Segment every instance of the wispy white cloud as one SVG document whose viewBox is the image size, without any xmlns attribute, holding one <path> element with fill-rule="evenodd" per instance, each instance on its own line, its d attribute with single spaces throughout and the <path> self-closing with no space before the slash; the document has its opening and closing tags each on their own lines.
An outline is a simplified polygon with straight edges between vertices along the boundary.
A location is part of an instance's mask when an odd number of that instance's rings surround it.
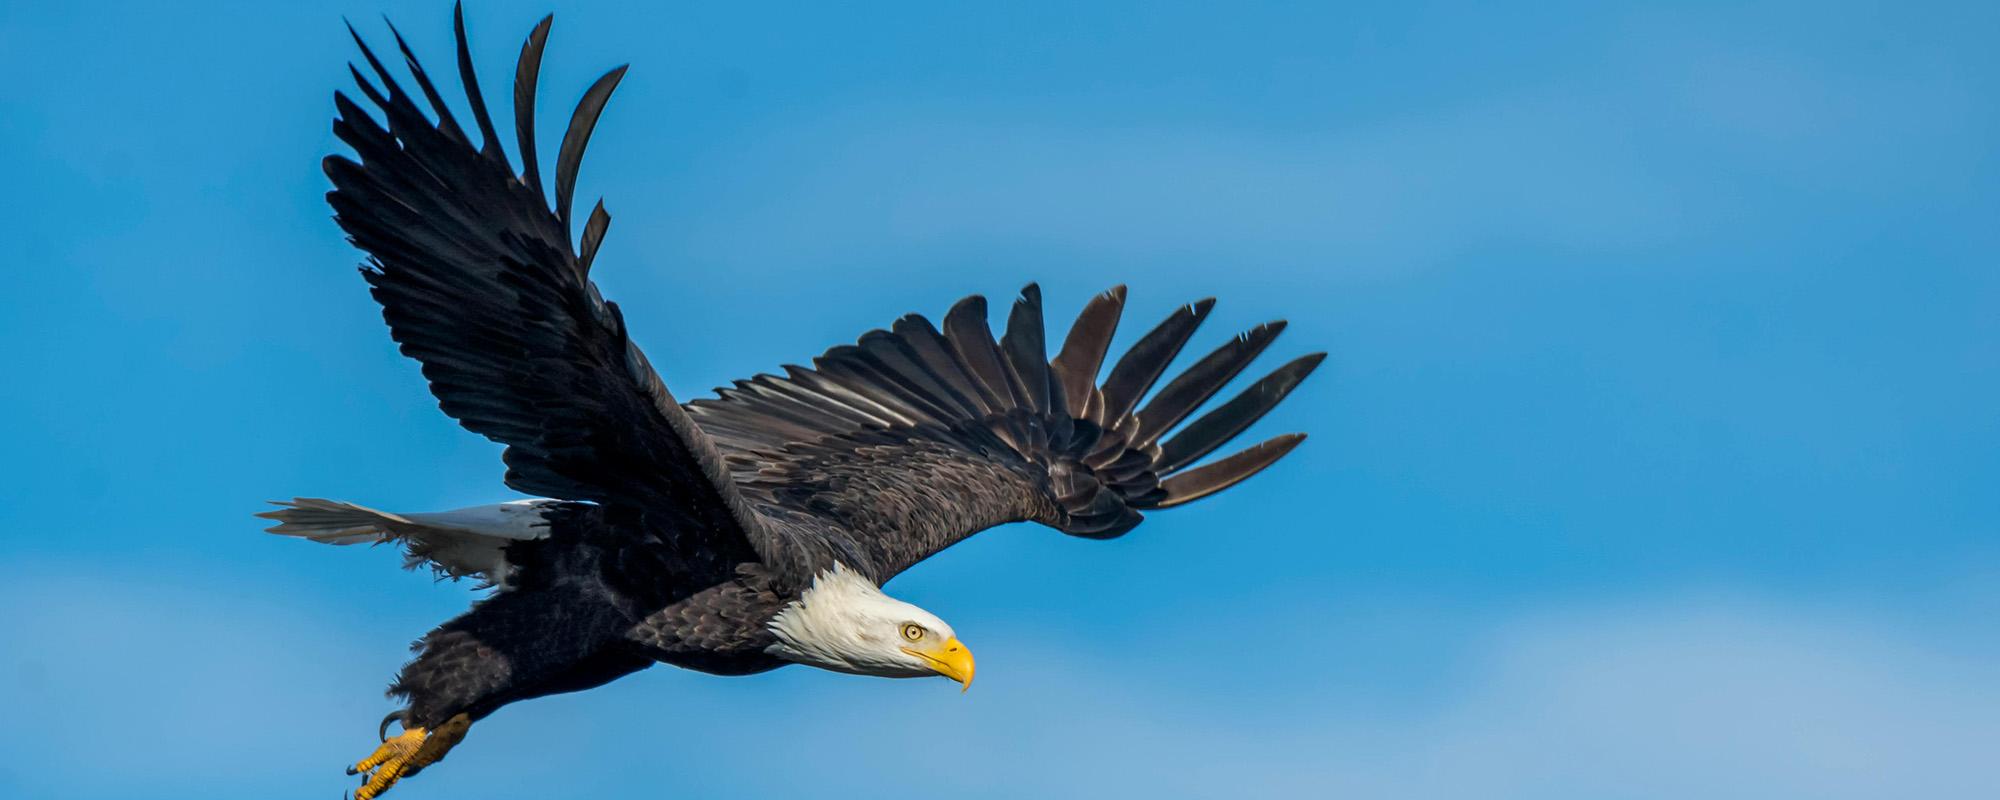
<svg viewBox="0 0 2000 800">
<path fill-rule="evenodd" d="M 360 648 L 351 633 L 362 620 L 288 599 L 283 587 L 225 577 L 207 586 L 194 576 L 149 575 L 124 566 L 95 570 L 14 564 L 0 583 L 0 606 L 9 610 L 0 621 L 0 704 L 8 721 L 0 727 L 0 795 L 15 797 L 124 797 L 231 796 L 245 788 L 279 789 L 298 775 L 333 769 L 373 734 L 329 725 L 328 720 L 363 719 L 380 707 L 381 655 Z"/>
<path fill-rule="evenodd" d="M 1858 622 L 1742 602 L 1682 605 L 1669 600 L 1649 607 L 1525 619 L 1498 631 L 1485 673 L 1461 700 L 1442 710 L 1386 724 L 1332 726 L 1326 744 L 1343 753 L 1315 771 L 1301 753 L 1297 772 L 1375 796 L 1480 797 L 1792 797 L 1980 796 L 2000 788 L 2000 780 L 1984 767 L 1986 744 L 2000 739 L 2000 691 L 1979 663 L 1945 648 Z"/>
<path fill-rule="evenodd" d="M 1055 795 L 1059 796 L 1256 797 L 1329 796 L 1427 798 L 1586 798 L 1986 796 L 2000 790 L 2000 779 L 1987 766 L 1991 742 L 2000 741 L 2000 691 L 1984 664 L 1940 643 L 1876 628 L 1875 624 L 1753 602 L 1664 598 L 1608 610 L 1525 614 L 1479 636 L 1471 669 L 1429 696 L 1357 713 L 1357 703 L 1316 679 L 1311 658 L 1297 664 L 1299 675 L 1232 707 L 1146 687 L 1077 680 L 1079 675 L 1116 676 L 1104 663 L 1066 670 L 1061 658 L 1035 659 L 1035 680 L 1001 702 L 1015 710 L 965 724 L 953 736 L 905 742 L 917 764 L 955 764 L 963 751 L 985 752 L 986 773 L 966 775 L 944 769 L 926 779 L 962 784 L 976 796 Z M 899 715 L 867 736 L 835 738 L 825 762 L 869 762 L 877 737 L 926 725 L 920 715 Z M 1286 658 L 1287 647 L 1244 654 L 1253 659 Z"/>
<path fill-rule="evenodd" d="M 422 787 L 427 796 L 496 798 L 564 791 L 872 797 L 886 784 L 927 786 L 964 797 L 1072 796 L 1241 797 L 1294 796 L 1591 798 L 1981 796 L 2000 790 L 1987 750 L 2000 738 L 2000 691 L 1988 668 L 1949 640 L 1897 632 L 1875 620 L 1740 599 L 1674 596 L 1598 607 L 1525 612 L 1477 628 L 1449 679 L 1383 702 L 1353 696 L 1362 689 L 1317 677 L 1336 648 L 1245 648 L 1244 659 L 1295 659 L 1296 678 L 1263 687 L 1201 685 L 1212 676 L 1149 670 L 1144 659 L 1002 640 L 986 657 L 989 677 L 964 698 L 940 685 L 860 679 L 798 670 L 733 680 L 660 669 L 585 695 L 521 704 L 492 719 Z M 315 603 L 275 601 L 173 579 L 41 572 L 0 587 L 9 652 L 0 698 L 11 719 L 0 738 L 0 785 L 16 796 L 254 796 L 345 786 L 335 769 L 368 743 L 365 723 L 385 707 L 376 693 L 387 654 L 357 646 L 365 621 Z"/>
</svg>

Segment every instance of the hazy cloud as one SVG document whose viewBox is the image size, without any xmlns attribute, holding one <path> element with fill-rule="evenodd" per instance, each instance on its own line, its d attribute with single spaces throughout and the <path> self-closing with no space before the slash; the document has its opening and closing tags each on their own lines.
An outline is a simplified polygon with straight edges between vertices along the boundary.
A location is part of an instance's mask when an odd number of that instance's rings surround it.
<svg viewBox="0 0 2000 800">
<path fill-rule="evenodd" d="M 548 790 L 720 792 L 739 782 L 777 794 L 873 797 L 887 780 L 913 782 L 965 797 L 1069 796 L 1242 797 L 1288 796 L 1597 798 L 1978 796 L 1999 790 L 1986 750 L 2000 738 L 2000 695 L 1976 662 L 1946 642 L 1883 630 L 1879 623 L 1740 600 L 1658 597 L 1590 612 L 1521 612 L 1472 636 L 1461 675 L 1424 693 L 1372 705 L 1350 695 L 1360 690 L 1314 677 L 1319 651 L 1302 647 L 1295 682 L 1212 697 L 1108 653 L 1004 648 L 987 659 L 1007 673 L 963 697 L 931 683 L 872 681 L 794 670 L 734 681 L 660 669 L 597 692 L 525 704 L 492 718 L 424 789 L 429 797 L 544 795 Z M 47 572 L 0 588 L 8 614 L 0 630 L 11 646 L 0 701 L 10 712 L 0 785 L 25 796 L 163 796 L 198 796 L 211 780 L 238 790 L 323 791 L 345 785 L 335 769 L 367 744 L 384 654 L 361 633 L 367 621 L 301 600 L 272 606 L 173 580 Z M 1242 649 L 1241 659 L 1282 659 L 1295 650 L 1279 646 Z"/>
</svg>

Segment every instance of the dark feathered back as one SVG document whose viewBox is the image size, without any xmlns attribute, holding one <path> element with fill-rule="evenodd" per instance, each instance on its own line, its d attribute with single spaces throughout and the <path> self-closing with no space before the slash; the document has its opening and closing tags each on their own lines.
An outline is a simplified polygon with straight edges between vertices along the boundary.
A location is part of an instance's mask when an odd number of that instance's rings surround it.
<svg viewBox="0 0 2000 800">
<path fill-rule="evenodd" d="M 1176 377 L 1140 406 L 1214 304 L 1208 299 L 1178 309 L 1119 358 L 1101 385 L 1096 380 L 1122 313 L 1126 292 L 1121 285 L 1093 298 L 1073 325 L 1054 360 L 1047 359 L 1040 289 L 1030 284 L 1013 303 L 1004 333 L 996 340 L 988 327 L 985 298 L 971 296 L 951 307 L 941 332 L 922 316 L 912 314 L 815 359 L 813 368 L 787 366 L 785 376 L 760 375 L 718 391 L 719 398 L 689 403 L 690 413 L 721 447 L 739 478 L 755 487 L 790 463 L 845 447 L 866 446 L 890 458 L 883 445 L 900 431 L 910 439 L 951 439 L 968 449 L 1033 466 L 1060 513 L 1045 521 L 1075 535 L 1105 538 L 1121 534 L 1140 522 L 1142 510 L 1174 506 L 1226 489 L 1275 462 L 1305 437 L 1284 434 L 1199 468 L 1189 465 L 1227 442 L 1269 411 L 1321 361 L 1323 353 L 1298 358 L 1188 425 L 1174 437 L 1162 439 L 1240 373 L 1284 328 L 1283 321 L 1262 325 L 1229 341 Z"/>
</svg>

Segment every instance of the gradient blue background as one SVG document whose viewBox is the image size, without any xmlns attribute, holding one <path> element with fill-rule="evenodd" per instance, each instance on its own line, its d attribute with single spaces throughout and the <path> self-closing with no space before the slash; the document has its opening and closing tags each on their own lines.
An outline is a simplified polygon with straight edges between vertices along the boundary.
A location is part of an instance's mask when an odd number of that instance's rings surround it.
<svg viewBox="0 0 2000 800">
<path fill-rule="evenodd" d="M 1886 797 L 1994 797 L 2000 724 L 2000 426 L 1996 6 L 1976 3 L 1539 4 L 1529 9 L 1420 2 L 1351 7 L 1311 4 L 913 4 L 852 9 L 672 3 L 560 9 L 542 82 L 547 131 L 599 71 L 633 62 L 586 158 L 582 193 L 605 196 L 616 218 L 597 272 L 682 398 L 978 291 L 1000 298 L 1037 279 L 1058 319 L 1113 282 L 1130 283 L 1133 328 L 1204 294 L 1222 297 L 1201 344 L 1273 317 L 1293 320 L 1269 361 L 1328 349 L 1326 366 L 1253 434 L 1310 431 L 1307 444 L 1264 477 L 1103 544 L 1024 527 L 995 530 L 930 561 L 889 588 L 951 620 L 981 656 L 975 690 L 792 669 L 733 680 L 657 668 L 600 690 L 509 707 L 396 797 Z M 367 750 L 406 643 L 468 602 L 468 588 L 398 571 L 392 551 L 323 548 L 258 533 L 261 501 L 305 493 L 415 511 L 505 499 L 495 447 L 439 415 L 413 364 L 396 355 L 322 198 L 333 89 L 347 87 L 344 12 L 384 46 L 384 4 L 437 71 L 450 74 L 448 5 L 376 1 L 309 10 L 288 3 L 0 5 L 4 392 L 0 392 L 0 796 L 27 798 L 330 798 L 351 785 L 338 768 Z M 545 2 L 476 2 L 468 16 L 488 88 L 499 87 Z"/>
</svg>

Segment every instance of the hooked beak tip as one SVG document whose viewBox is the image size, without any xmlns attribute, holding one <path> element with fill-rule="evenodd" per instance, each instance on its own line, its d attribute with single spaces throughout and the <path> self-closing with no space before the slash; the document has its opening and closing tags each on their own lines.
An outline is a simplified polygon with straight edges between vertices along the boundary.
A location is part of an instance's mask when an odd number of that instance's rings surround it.
<svg viewBox="0 0 2000 800">
<path fill-rule="evenodd" d="M 961 684 L 961 693 L 968 691 L 976 670 L 976 664 L 968 648 L 954 636 L 934 650 L 920 650 L 905 648 L 907 652 L 917 655 L 924 659 L 937 674 L 951 679 Z"/>
</svg>

